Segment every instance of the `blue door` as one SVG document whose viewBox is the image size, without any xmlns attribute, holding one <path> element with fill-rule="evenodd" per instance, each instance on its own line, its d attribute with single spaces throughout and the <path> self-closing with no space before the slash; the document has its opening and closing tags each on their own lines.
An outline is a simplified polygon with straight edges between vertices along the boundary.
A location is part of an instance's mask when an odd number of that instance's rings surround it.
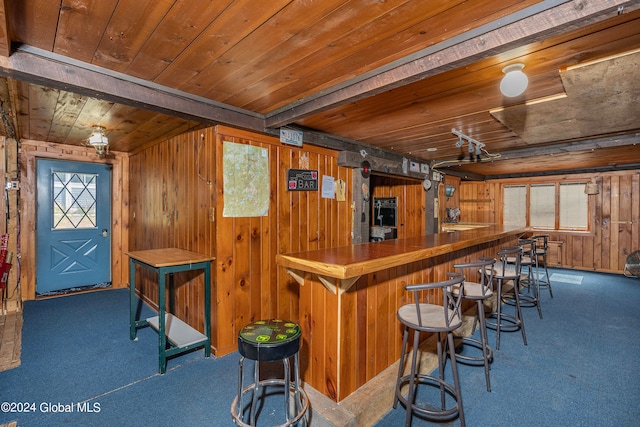
<svg viewBox="0 0 640 427">
<path fill-rule="evenodd" d="M 36 164 L 37 180 L 36 243 L 36 292 L 41 295 L 76 288 L 92 286 L 109 286 L 111 279 L 111 165 L 44 159 L 38 159 Z"/>
</svg>

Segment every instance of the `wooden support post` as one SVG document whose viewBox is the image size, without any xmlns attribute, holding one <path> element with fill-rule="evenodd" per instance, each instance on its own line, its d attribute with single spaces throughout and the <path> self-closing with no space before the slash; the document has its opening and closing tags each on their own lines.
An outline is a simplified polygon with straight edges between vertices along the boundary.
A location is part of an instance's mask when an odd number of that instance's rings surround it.
<svg viewBox="0 0 640 427">
<path fill-rule="evenodd" d="M 8 252 L 14 253 L 13 266 L 19 265 L 20 254 L 17 247 L 17 240 L 19 233 L 18 229 L 19 225 L 18 217 L 19 213 L 19 191 L 18 148 L 18 143 L 15 139 L 2 137 L 0 151 L 0 167 L 5 178 L 2 182 L 4 187 L 3 190 L 7 192 L 7 197 L 2 197 L 3 216 L 1 221 L 2 231 L 9 233 Z M 12 268 L 9 272 L 7 284 L 7 309 L 11 312 L 19 311 L 21 308 L 21 294 L 18 284 L 18 268 Z M 18 183 L 15 187 L 7 188 L 7 183 Z"/>
<path fill-rule="evenodd" d="M 370 178 L 363 178 L 359 170 L 360 169 L 354 169 L 352 184 L 353 200 L 354 207 L 353 212 L 353 244 L 364 243 L 369 242 L 370 210 Z M 365 192 L 368 193 L 365 198 Z"/>
</svg>

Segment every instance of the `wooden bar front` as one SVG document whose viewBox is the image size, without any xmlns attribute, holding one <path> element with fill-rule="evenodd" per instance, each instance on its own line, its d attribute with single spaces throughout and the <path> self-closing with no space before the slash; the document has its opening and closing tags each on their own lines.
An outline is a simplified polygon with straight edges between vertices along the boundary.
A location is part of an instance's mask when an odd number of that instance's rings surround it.
<svg viewBox="0 0 640 427">
<path fill-rule="evenodd" d="M 305 382 L 338 403 L 400 358 L 402 330 L 395 313 L 401 305 L 410 301 L 410 296 L 403 290 L 406 284 L 431 282 L 443 279 L 454 263 L 474 260 L 481 256 L 494 256 L 501 247 L 512 245 L 526 229 L 516 227 L 491 226 L 476 229 L 311 251 L 277 255 L 276 263 L 284 268 L 302 285 L 300 291 L 300 319 L 304 341 L 301 351 L 302 378 Z M 427 296 L 435 301 L 441 301 L 437 294 Z"/>
</svg>

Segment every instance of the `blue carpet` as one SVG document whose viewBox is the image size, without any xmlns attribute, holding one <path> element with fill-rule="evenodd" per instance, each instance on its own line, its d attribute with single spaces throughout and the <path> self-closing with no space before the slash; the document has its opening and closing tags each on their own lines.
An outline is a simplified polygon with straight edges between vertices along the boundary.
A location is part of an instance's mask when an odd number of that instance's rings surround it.
<svg viewBox="0 0 640 427">
<path fill-rule="evenodd" d="M 491 392 L 486 391 L 483 368 L 458 364 L 467 426 L 637 426 L 640 415 L 640 340 L 637 333 L 640 328 L 640 280 L 626 278 L 622 275 L 600 274 L 554 269 L 559 274 L 565 276 L 583 276 L 581 284 L 552 281 L 554 296 L 553 300 L 546 289 L 541 289 L 543 318 L 539 318 L 535 308 L 523 309 L 528 345 L 524 346 L 519 332 L 502 333 L 500 350 L 494 352 L 494 361 L 491 368 Z M 405 408 L 399 405 L 397 409 L 389 411 L 375 426 L 388 427 L 404 425 Z M 412 426 L 440 425 L 415 417 Z M 488 330 L 490 345 L 495 348 L 495 331 Z M 456 420 L 443 425 L 460 425 Z"/>
<path fill-rule="evenodd" d="M 202 426 L 232 426 L 230 407 L 237 391 L 237 352 L 221 358 L 205 358 L 202 349 L 169 360 L 166 375 L 158 374 L 157 334 L 150 328 L 139 329 L 135 342 L 129 339 L 128 290 L 106 290 L 45 300 L 26 302 L 24 308 L 21 365 L 17 368 L 0 373 L 0 402 L 15 402 L 23 412 L 6 412 L 4 405 L 0 414 L 0 424 L 17 421 L 19 426 L 174 426 L 179 425 Z M 268 405 L 258 418 L 264 425 L 281 423 L 276 416 L 270 416 Z M 143 306 L 142 319 L 154 314 L 148 307 Z M 63 412 L 72 406 L 74 412 Z M 248 373 L 252 372 L 252 365 L 248 364 Z"/>
<path fill-rule="evenodd" d="M 25 303 L 22 345 L 22 364 L 17 368 L 0 373 L 0 402 L 16 402 L 36 411 L 27 413 L 0 412 L 0 424 L 15 421 L 23 427 L 38 426 L 232 426 L 230 407 L 237 390 L 237 353 L 218 358 L 204 358 L 202 349 L 169 360 L 167 374 L 158 374 L 157 334 L 151 328 L 139 329 L 137 341 L 129 341 L 128 290 L 105 290 Z M 459 365 L 467 426 L 635 426 L 640 415 L 640 341 L 637 337 L 640 326 L 640 280 L 611 275 L 555 269 L 554 273 L 583 276 L 582 285 L 553 281 L 554 299 L 542 289 L 543 319 L 539 319 L 535 309 L 524 309 L 525 323 L 529 345 L 524 347 L 519 333 L 504 333 L 491 370 L 492 392 L 486 393 L 483 368 Z M 276 405 L 268 400 L 259 417 L 259 426 L 281 424 L 279 416 L 281 403 L 279 398 Z M 375 426 L 387 427 L 403 425 L 404 410 L 400 407 L 389 412 Z M 72 413 L 44 412 L 57 409 L 57 404 L 75 406 Z M 415 417 L 412 426 L 436 425 Z M 152 316 L 152 311 L 144 305 L 142 317 Z M 91 412 L 78 412 L 78 403 L 82 403 Z M 495 344 L 495 332 L 489 331 L 490 343 Z"/>
</svg>

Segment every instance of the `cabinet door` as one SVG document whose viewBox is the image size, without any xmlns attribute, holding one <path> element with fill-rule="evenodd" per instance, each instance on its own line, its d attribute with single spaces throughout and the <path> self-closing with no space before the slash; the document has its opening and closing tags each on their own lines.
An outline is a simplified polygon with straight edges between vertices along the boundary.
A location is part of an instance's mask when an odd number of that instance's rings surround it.
<svg viewBox="0 0 640 427">
<path fill-rule="evenodd" d="M 562 249 L 563 241 L 548 241 L 548 250 L 547 261 L 549 266 L 554 267 L 558 267 L 562 266 Z"/>
</svg>

